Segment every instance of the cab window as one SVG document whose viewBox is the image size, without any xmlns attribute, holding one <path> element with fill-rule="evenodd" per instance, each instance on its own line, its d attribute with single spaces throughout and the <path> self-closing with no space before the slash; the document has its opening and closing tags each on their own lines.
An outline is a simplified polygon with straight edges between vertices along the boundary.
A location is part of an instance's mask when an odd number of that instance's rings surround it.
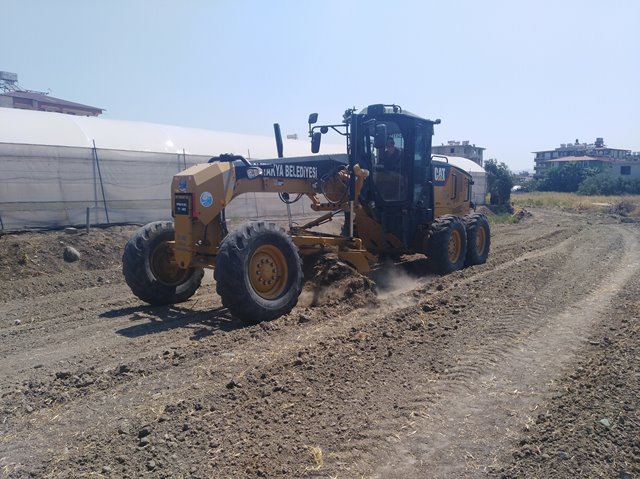
<svg viewBox="0 0 640 479">
<path fill-rule="evenodd" d="M 405 200 L 407 193 L 407 176 L 405 157 L 405 139 L 398 125 L 394 122 L 386 122 L 387 130 L 387 136 L 384 148 L 377 149 L 373 148 L 373 181 L 378 192 L 384 201 L 396 201 Z M 373 136 L 369 140 L 373 146 Z"/>
<path fill-rule="evenodd" d="M 428 169 L 430 160 L 429 149 L 429 141 L 431 137 L 431 132 L 426 125 L 418 124 L 416 128 L 414 153 L 413 170 L 414 185 L 413 198 L 415 202 L 419 201 L 422 197 L 424 186 L 429 179 Z"/>
</svg>

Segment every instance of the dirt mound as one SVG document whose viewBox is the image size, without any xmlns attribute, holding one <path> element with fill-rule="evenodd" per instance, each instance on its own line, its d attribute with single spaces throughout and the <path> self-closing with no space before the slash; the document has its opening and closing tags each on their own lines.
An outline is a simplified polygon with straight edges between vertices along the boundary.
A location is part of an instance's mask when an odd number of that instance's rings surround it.
<svg viewBox="0 0 640 479">
<path fill-rule="evenodd" d="M 484 215 L 489 218 L 494 217 L 498 215 L 509 214 L 513 217 L 513 223 L 518 223 L 526 218 L 530 218 L 533 214 L 524 208 L 520 207 L 513 208 L 512 206 L 484 206 L 480 206 L 476 209 L 476 213 L 480 213 Z"/>
<path fill-rule="evenodd" d="M 355 308 L 378 304 L 375 282 L 359 273 L 351 266 L 337 257 L 333 252 L 305 259 L 305 277 L 306 281 L 303 291 L 303 301 L 312 307 L 332 305 L 338 302 L 347 304 Z"/>
<path fill-rule="evenodd" d="M 529 211 L 524 208 L 516 208 L 513 214 L 514 222 L 514 223 L 518 223 L 526 218 L 530 218 L 532 215 Z"/>
<path fill-rule="evenodd" d="M 483 214 L 488 217 L 491 217 L 496 215 L 491 209 L 486 206 L 482 205 L 478 207 L 474 210 L 478 213 Z"/>
<path fill-rule="evenodd" d="M 113 226 L 104 228 L 92 228 L 89 234 L 80 230 L 71 230 L 66 232 L 62 230 L 7 234 L 0 236 L 0 281 L 5 281 L 43 276 L 51 276 L 82 271 L 92 271 L 115 267 L 119 267 L 124 246 L 127 240 L 138 227 L 134 226 Z M 66 248 L 72 248 L 80 254 L 80 261 L 70 262 L 65 261 L 64 257 Z"/>
<path fill-rule="evenodd" d="M 614 215 L 618 215 L 622 217 L 640 217 L 640 207 L 639 207 L 631 201 L 622 201 L 611 204 L 609 207 L 609 213 Z"/>
</svg>

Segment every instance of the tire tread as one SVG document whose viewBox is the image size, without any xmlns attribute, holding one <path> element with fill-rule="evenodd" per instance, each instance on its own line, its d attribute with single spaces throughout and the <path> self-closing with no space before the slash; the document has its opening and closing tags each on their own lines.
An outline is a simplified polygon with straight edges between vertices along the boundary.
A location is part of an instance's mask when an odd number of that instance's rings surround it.
<svg viewBox="0 0 640 479">
<path fill-rule="evenodd" d="M 274 319 L 290 312 L 297 303 L 298 297 L 302 289 L 302 261 L 299 255 L 297 248 L 289 235 L 272 223 L 259 221 L 245 224 L 241 226 L 227 236 L 221 245 L 216 260 L 216 267 L 214 271 L 217 292 L 221 299 L 223 304 L 232 314 L 248 324 L 253 324 Z M 273 300 L 265 300 L 259 297 L 252 289 L 246 275 L 247 265 L 253 249 L 267 241 L 274 241 L 284 248 L 285 257 L 288 262 L 289 272 L 292 276 L 287 289 L 280 297 Z"/>
<path fill-rule="evenodd" d="M 154 247 L 161 242 L 173 238 L 174 228 L 172 221 L 158 221 L 146 225 L 137 230 L 127 243 L 125 247 L 122 259 L 122 270 L 126 282 L 135 296 L 152 305 L 162 305 L 179 303 L 188 300 L 198 289 L 201 283 L 204 272 L 202 268 L 191 268 L 191 272 L 183 282 L 178 285 L 171 286 L 161 283 L 153 275 L 149 266 L 149 259 Z"/>
</svg>

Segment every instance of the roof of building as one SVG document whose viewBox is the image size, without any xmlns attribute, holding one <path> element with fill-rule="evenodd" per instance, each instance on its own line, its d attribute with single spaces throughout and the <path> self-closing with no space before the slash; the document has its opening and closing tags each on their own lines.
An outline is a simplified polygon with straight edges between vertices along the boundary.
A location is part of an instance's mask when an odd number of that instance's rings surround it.
<svg viewBox="0 0 640 479">
<path fill-rule="evenodd" d="M 439 145 L 432 145 L 432 148 L 435 147 L 441 148 L 446 147 L 468 147 L 477 149 L 482 150 L 486 150 L 486 148 L 477 146 L 474 144 L 462 144 L 464 143 L 458 141 L 453 144 L 452 145 L 451 141 L 447 144 L 442 143 Z"/>
<path fill-rule="evenodd" d="M 613 151 L 630 151 L 630 150 L 619 148 L 615 148 L 604 145 L 602 146 L 597 146 L 594 144 L 589 144 L 584 143 L 580 144 L 569 144 L 565 146 L 556 147 L 555 149 L 551 149 L 534 151 L 531 153 L 543 153 L 561 151 Z"/>
<path fill-rule="evenodd" d="M 473 161 L 463 157 L 449 156 L 441 155 L 437 155 L 433 160 L 438 161 L 444 157 L 447 158 L 447 162 L 452 165 L 460 168 L 465 171 L 469 173 L 486 173 L 484 168 Z"/>
<path fill-rule="evenodd" d="M 542 161 L 545 163 L 549 163 L 554 162 L 554 163 L 565 162 L 574 162 L 591 161 L 612 162 L 619 161 L 619 160 L 607 157 L 578 156 L 565 156 L 567 157 L 556 158 Z"/>
<path fill-rule="evenodd" d="M 89 117 L 0 107 L 0 144 L 22 144 L 92 148 L 94 140 L 97 148 L 130 151 L 173 153 L 184 153 L 194 155 L 213 156 L 225 153 L 233 153 L 255 158 L 273 158 L 277 154 L 275 139 L 268 136 L 248 135 L 142 122 L 112 120 L 95 117 Z M 308 141 L 301 140 L 283 139 L 285 156 L 301 156 L 310 154 L 310 146 Z M 322 153 L 345 153 L 345 146 L 323 142 Z"/>
<path fill-rule="evenodd" d="M 3 93 L 0 96 L 6 96 L 16 98 L 20 98 L 37 101 L 41 103 L 52 104 L 74 108 L 93 110 L 101 112 L 105 110 L 104 109 L 65 100 L 50 96 L 42 93 L 29 91 L 15 91 L 11 92 Z"/>
</svg>

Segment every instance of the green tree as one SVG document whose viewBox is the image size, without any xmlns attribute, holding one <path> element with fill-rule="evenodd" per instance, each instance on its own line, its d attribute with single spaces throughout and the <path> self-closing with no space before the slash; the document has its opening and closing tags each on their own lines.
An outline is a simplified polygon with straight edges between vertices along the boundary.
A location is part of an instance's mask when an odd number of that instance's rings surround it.
<svg viewBox="0 0 640 479">
<path fill-rule="evenodd" d="M 575 161 L 570 163 L 566 163 L 560 166 L 554 166 L 548 170 L 544 179 L 539 186 L 539 190 L 544 191 L 569 192 L 576 192 L 585 178 L 592 176 L 599 171 L 591 168 L 584 168 Z"/>
<path fill-rule="evenodd" d="M 507 165 L 502 162 L 498 164 L 497 160 L 493 159 L 489 159 L 485 163 L 484 167 L 487 174 L 487 190 L 490 196 L 490 204 L 499 206 L 508 205 L 510 200 L 511 191 L 513 184 L 512 174 Z"/>
</svg>

